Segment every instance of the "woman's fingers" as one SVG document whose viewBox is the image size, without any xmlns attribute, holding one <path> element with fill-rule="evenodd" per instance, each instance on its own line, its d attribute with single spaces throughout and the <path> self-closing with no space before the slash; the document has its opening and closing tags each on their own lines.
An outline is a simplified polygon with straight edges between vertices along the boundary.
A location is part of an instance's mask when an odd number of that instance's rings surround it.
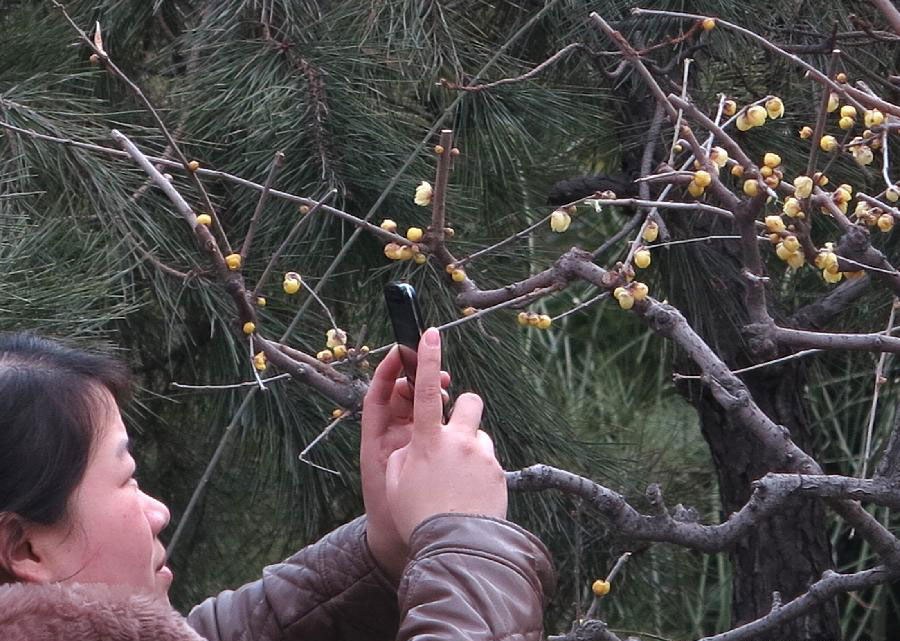
<svg viewBox="0 0 900 641">
<path fill-rule="evenodd" d="M 452 414 L 448 423 L 448 428 L 469 434 L 475 434 L 478 432 L 483 411 L 483 401 L 477 394 L 471 393 L 464 393 L 458 397 L 453 408 Z"/>
<path fill-rule="evenodd" d="M 377 367 L 374 374 L 364 401 L 366 405 L 387 405 L 390 401 L 397 377 L 401 373 L 402 365 L 396 344 Z"/>
<path fill-rule="evenodd" d="M 408 385 L 406 377 L 401 377 L 395 381 L 393 396 L 395 397 L 399 397 L 403 400 L 409 402 L 410 409 L 412 406 L 414 396 L 414 392 L 410 385 Z M 445 371 L 441 371 L 441 386 L 444 391 L 449 387 L 451 380 L 450 374 Z"/>
<path fill-rule="evenodd" d="M 426 445 L 439 433 L 442 423 L 441 374 L 441 339 L 439 331 L 432 327 L 425 331 L 419 344 L 413 412 L 414 418 L 414 427 L 412 437 L 412 444 Z"/>
</svg>

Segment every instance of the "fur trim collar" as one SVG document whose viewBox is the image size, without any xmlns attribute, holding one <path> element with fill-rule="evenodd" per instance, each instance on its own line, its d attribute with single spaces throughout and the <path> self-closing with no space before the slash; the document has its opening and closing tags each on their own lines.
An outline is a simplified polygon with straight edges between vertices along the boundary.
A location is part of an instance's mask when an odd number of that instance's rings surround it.
<svg viewBox="0 0 900 641">
<path fill-rule="evenodd" d="M 0 586 L 0 641 L 203 641 L 201 637 L 188 626 L 184 618 L 169 606 L 144 595 L 117 595 L 110 587 L 101 585 L 63 585 L 11 584 Z"/>
</svg>

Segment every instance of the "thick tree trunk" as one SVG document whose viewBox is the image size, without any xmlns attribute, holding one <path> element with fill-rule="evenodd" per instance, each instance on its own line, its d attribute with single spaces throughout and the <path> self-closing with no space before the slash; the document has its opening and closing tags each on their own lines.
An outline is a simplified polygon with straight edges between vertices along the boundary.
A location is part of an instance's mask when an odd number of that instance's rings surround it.
<svg viewBox="0 0 900 641">
<path fill-rule="evenodd" d="M 733 575 L 732 624 L 739 625 L 763 616 L 770 611 L 776 590 L 784 603 L 807 591 L 809 585 L 821 577 L 822 572 L 833 567 L 824 507 L 810 500 L 798 500 L 776 515 L 761 522 L 752 535 L 730 551 Z M 720 244 L 683 250 L 677 262 L 683 271 L 685 263 L 692 266 L 678 274 L 681 285 L 673 282 L 670 289 L 672 301 L 681 309 L 692 325 L 733 369 L 751 364 L 756 358 L 741 331 L 747 321 L 743 299 L 743 285 L 734 246 Z M 740 509 L 750 497 L 752 482 L 770 472 L 781 471 L 772 466 L 769 456 L 741 425 L 734 424 L 708 391 L 694 384 L 680 386 L 681 391 L 697 409 L 703 433 L 717 471 L 724 516 Z M 789 428 L 796 444 L 811 454 L 807 415 L 804 404 L 804 371 L 801 365 L 790 364 L 767 368 L 743 377 L 755 401 L 772 420 Z M 837 604 L 833 600 L 780 628 L 760 636 L 757 641 L 817 641 L 840 638 Z M 716 221 L 707 229 L 692 229 L 689 234 L 726 233 Z M 677 238 L 688 234 L 673 217 L 670 228 Z M 684 360 L 675 364 L 678 372 L 692 371 L 695 366 Z M 716 292 L 709 296 L 699 296 L 698 291 Z"/>
<path fill-rule="evenodd" d="M 771 610 L 774 591 L 786 602 L 807 591 L 808 586 L 820 577 L 824 570 L 832 567 L 830 544 L 826 528 L 825 510 L 819 502 L 801 499 L 788 504 L 783 512 L 761 522 L 754 532 L 730 552 L 733 571 L 732 624 L 739 625 L 763 616 Z M 739 425 L 734 425 L 706 392 L 693 401 L 700 417 L 703 434 L 709 446 L 718 475 L 723 510 L 726 515 L 741 508 L 749 498 L 752 481 L 773 470 L 767 463 L 767 456 Z M 770 417 L 789 428 L 795 441 L 803 448 L 806 437 L 806 424 L 800 408 L 802 393 L 802 374 L 791 368 L 765 381 L 748 381 L 753 396 Z M 759 641 L 791 640 L 810 641 L 840 638 L 836 602 L 830 601 L 819 608 L 773 631 L 760 636 Z"/>
<path fill-rule="evenodd" d="M 754 533 L 729 553 L 733 572 L 732 627 L 751 621 L 769 613 L 776 590 L 784 603 L 807 591 L 808 586 L 833 566 L 824 508 L 806 500 L 791 504 L 784 511 L 760 523 Z M 759 361 L 742 334 L 747 318 L 741 260 L 736 243 L 714 242 L 686 245 L 653 255 L 665 282 L 660 287 L 696 330 L 733 370 Z M 741 425 L 735 425 L 706 389 L 697 384 L 679 385 L 679 390 L 697 409 L 702 431 L 717 471 L 724 516 L 741 508 L 750 496 L 752 482 L 770 472 L 781 471 L 770 465 L 769 456 Z M 789 428 L 796 444 L 810 454 L 803 389 L 804 379 L 802 366 L 790 365 L 780 368 L 766 368 L 757 375 L 743 377 L 754 399 L 771 419 Z M 837 605 L 831 601 L 784 626 L 760 636 L 753 641 L 819 641 L 840 639 Z M 689 217 L 682 214 L 662 213 L 673 239 L 718 234 L 734 234 L 730 224 L 714 216 L 697 213 Z M 640 80 L 634 79 L 630 87 L 629 112 L 621 114 L 622 121 L 632 127 L 636 121 L 650 123 L 655 103 Z M 623 170 L 639 176 L 642 147 L 630 147 L 623 155 Z M 692 362 L 678 357 L 674 366 L 679 373 L 697 372 Z M 627 140 L 628 131 L 623 128 L 622 137 Z"/>
</svg>

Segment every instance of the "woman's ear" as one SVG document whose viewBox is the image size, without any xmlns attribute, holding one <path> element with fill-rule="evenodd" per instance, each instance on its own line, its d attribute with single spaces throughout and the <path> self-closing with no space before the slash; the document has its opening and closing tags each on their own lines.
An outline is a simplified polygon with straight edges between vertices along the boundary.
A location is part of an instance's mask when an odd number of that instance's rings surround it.
<svg viewBox="0 0 900 641">
<path fill-rule="evenodd" d="M 49 583 L 52 579 L 52 574 L 44 559 L 36 551 L 41 547 L 33 545 L 31 529 L 18 514 L 8 513 L 0 513 L 0 580 L 9 580 L 13 582 L 40 583 Z"/>
</svg>

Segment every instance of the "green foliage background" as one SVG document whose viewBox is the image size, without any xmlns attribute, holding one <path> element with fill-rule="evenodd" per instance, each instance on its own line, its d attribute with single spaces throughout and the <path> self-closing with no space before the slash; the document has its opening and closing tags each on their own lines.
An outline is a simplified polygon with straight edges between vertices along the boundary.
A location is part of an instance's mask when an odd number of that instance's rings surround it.
<svg viewBox="0 0 900 641">
<path fill-rule="evenodd" d="M 406 226 L 426 223 L 426 211 L 412 204 L 413 186 L 434 174 L 432 155 L 416 146 L 444 113 L 463 152 L 452 176 L 449 218 L 457 232 L 451 249 L 463 256 L 544 215 L 546 196 L 555 181 L 604 167 L 615 168 L 639 145 L 648 121 L 631 101 L 640 82 L 630 73 L 612 82 L 597 69 L 608 59 L 575 53 L 530 82 L 463 96 L 436 85 L 441 78 L 490 80 L 521 74 L 573 41 L 608 50 L 587 23 L 588 12 L 598 11 L 636 41 L 650 44 L 679 31 L 671 21 L 629 19 L 630 1 L 485 2 L 248 0 L 74 0 L 66 5 L 83 29 L 101 21 L 107 51 L 159 107 L 189 156 L 210 167 L 262 182 L 277 149 L 287 156 L 277 187 L 313 197 L 334 186 L 339 207 L 364 216 L 399 173 L 376 213 Z M 178 520 L 212 452 L 243 399 L 243 391 L 173 391 L 169 383 L 224 384 L 251 377 L 245 346 L 236 339 L 231 303 L 218 285 L 208 280 L 188 229 L 138 170 L 125 160 L 4 132 L 0 137 L 0 330 L 30 330 L 120 354 L 134 369 L 138 395 L 127 411 L 146 490 L 164 498 Z M 640 503 L 647 481 L 659 482 L 670 502 L 694 505 L 704 519 L 720 519 L 715 478 L 693 411 L 670 384 L 672 349 L 606 302 L 566 319 L 550 333 L 530 333 L 515 326 L 512 311 L 449 333 L 447 361 L 456 391 L 477 390 L 487 401 L 486 425 L 508 470 L 542 461 L 590 476 Z M 261 568 L 361 512 L 357 467 L 358 423 L 348 421 L 312 453 L 316 463 L 341 471 L 340 478 L 299 463 L 296 454 L 326 426 L 332 406 L 299 384 L 275 383 L 241 415 L 224 457 L 172 560 L 177 577 L 172 600 L 182 611 L 209 594 L 257 577 Z M 120 128 L 148 153 L 163 154 L 166 142 L 141 106 L 119 81 L 88 62 L 88 51 L 49 2 L 0 2 L 0 116 L 5 122 L 51 135 L 110 146 L 109 129 Z M 613 627 L 674 637 L 706 634 L 729 628 L 729 572 L 726 560 L 655 545 L 634 555 L 603 608 Z M 786 164 L 800 165 L 805 155 L 792 133 L 809 118 L 814 99 L 800 74 L 741 38 L 713 33 L 697 57 L 691 91 L 698 102 L 710 107 L 723 90 L 741 102 L 777 92 L 787 102 L 787 118 L 743 138 L 754 153 L 777 146 Z M 548 615 L 549 631 L 561 631 L 586 604 L 590 581 L 606 572 L 625 545 L 598 519 L 563 497 L 547 494 L 514 497 L 512 516 L 549 541 L 560 568 L 560 589 Z M 363 332 L 372 347 L 390 341 L 379 293 L 387 279 L 408 278 L 419 286 L 433 324 L 458 316 L 435 268 L 386 263 L 379 244 L 363 235 L 327 282 L 323 297 L 353 341 Z M 833 471 L 855 472 L 871 390 L 871 356 L 836 356 L 815 360 L 809 401 L 821 433 L 819 452 Z M 840 2 L 790 2 L 770 12 L 768 2 L 658 1 L 652 6 L 727 17 L 781 42 L 818 43 L 831 29 L 850 30 Z M 469 269 L 482 287 L 497 286 L 543 268 L 570 244 L 593 248 L 619 228 L 630 212 L 581 213 L 564 237 L 544 231 Z M 349 226 L 321 216 L 307 226 L 277 267 L 299 271 L 314 286 L 353 231 Z M 702 256 L 675 248 L 648 273 L 653 293 L 688 287 L 687 304 L 704 308 Z M 295 207 L 272 198 L 243 272 L 252 283 L 298 216 Z M 872 608 L 845 603 L 846 638 L 882 639 L 895 595 L 880 589 L 862 597 Z M 227 182 L 208 183 L 232 243 L 239 246 L 259 194 Z M 884 91 L 883 70 L 896 68 L 897 50 L 886 47 L 852 51 L 846 70 Z M 279 336 L 292 320 L 298 303 L 278 292 L 275 282 L 259 328 L 268 336 Z M 312 353 L 322 348 L 328 318 L 313 304 L 289 340 Z M 850 327 L 886 321 L 889 296 L 878 288 L 841 322 Z M 818 281 L 794 279 L 779 292 L 786 311 L 825 290 Z M 875 450 L 888 432 L 895 393 L 892 368 L 875 428 Z M 576 286 L 538 306 L 557 314 L 591 295 Z M 839 161 L 832 179 L 873 182 L 872 174 Z M 841 568 L 871 561 L 865 548 L 841 551 Z M 190 277 L 174 279 L 145 259 L 146 251 Z M 180 191 L 199 203 L 184 175 L 172 171 Z M 877 24 L 878 16 L 863 5 L 857 10 Z M 821 67 L 825 55 L 806 56 Z M 893 235 L 883 247 L 894 254 Z"/>
</svg>

